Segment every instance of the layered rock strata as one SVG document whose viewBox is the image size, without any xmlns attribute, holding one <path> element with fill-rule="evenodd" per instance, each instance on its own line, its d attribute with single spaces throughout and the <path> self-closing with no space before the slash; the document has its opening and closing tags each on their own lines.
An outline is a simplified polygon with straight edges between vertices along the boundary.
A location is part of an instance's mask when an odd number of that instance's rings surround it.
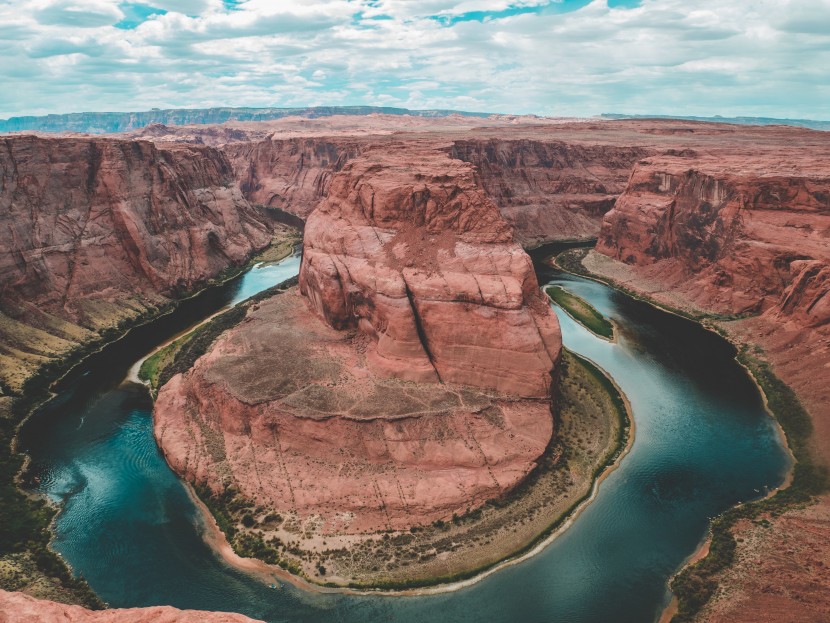
<svg viewBox="0 0 830 623">
<path fill-rule="evenodd" d="M 812 417 L 813 434 L 809 446 L 816 463 L 830 464 L 830 386 L 824 381 L 830 373 L 830 140 L 819 133 L 802 133 L 796 147 L 783 146 L 774 152 L 759 150 L 651 158 L 637 165 L 628 187 L 605 218 L 597 250 L 619 262 L 593 254 L 583 262 L 590 269 L 669 306 L 710 315 L 710 321 L 738 343 L 750 345 L 749 354 L 770 363 L 776 375 L 794 389 Z M 813 505 L 764 518 L 764 527 L 757 529 L 748 522 L 739 522 L 734 531 L 738 542 L 735 566 L 720 573 L 718 591 L 696 619 L 704 622 L 794 619 L 826 616 L 827 606 L 819 581 L 830 552 L 827 541 L 830 500 L 825 494 Z M 801 552 L 798 564 L 791 561 L 793 552 Z"/>
<path fill-rule="evenodd" d="M 233 181 L 233 171 L 227 159 L 213 148 L 173 146 L 162 149 L 148 142 L 101 139 L 50 139 L 22 136 L 0 139 L 0 343 L 1 383 L 14 389 L 37 364 L 90 338 L 95 332 L 134 317 L 180 293 L 189 291 L 270 242 L 270 230 Z"/>
<path fill-rule="evenodd" d="M 369 151 L 350 163 L 333 179 L 328 198 L 308 218 L 299 288 L 260 304 L 238 327 L 228 331 L 192 369 L 161 388 L 155 408 L 155 434 L 171 466 L 187 478 L 218 493 L 231 486 L 254 503 L 316 526 L 313 531 L 344 534 L 406 528 L 459 514 L 511 489 L 532 469 L 554 432 L 549 391 L 562 346 L 558 323 L 540 291 L 529 259 L 513 240 L 495 205 L 476 186 L 471 167 L 433 149 L 409 149 L 392 159 L 386 151 Z"/>
<path fill-rule="evenodd" d="M 830 435 L 830 388 L 815 382 L 815 371 L 830 367 L 830 153 L 800 154 L 796 152 L 786 154 L 714 154 L 709 157 L 654 157 L 638 165 L 625 192 L 605 218 L 597 250 L 628 265 L 627 270 L 594 262 L 594 267 L 670 305 L 716 314 L 729 332 L 745 342 L 753 342 L 765 349 L 780 376 L 797 390 L 817 419 L 816 426 Z"/>
<path fill-rule="evenodd" d="M 478 178 L 485 191 L 499 207 L 503 216 L 513 228 L 515 237 L 526 246 L 557 238 L 591 238 L 597 236 L 602 217 L 611 207 L 624 188 L 635 162 L 649 155 L 651 150 L 641 147 L 593 145 L 553 140 L 468 139 L 455 141 L 451 150 L 451 156 L 475 164 Z"/>
<path fill-rule="evenodd" d="M 308 219 L 300 286 L 319 314 L 334 328 L 357 327 L 372 338 L 368 361 L 379 374 L 410 380 L 461 383 L 527 396 L 545 397 L 550 391 L 550 374 L 560 353 L 561 338 L 550 308 L 540 294 L 530 259 L 513 240 L 511 231 L 496 207 L 477 186 L 470 166 L 428 151 L 409 150 L 402 162 L 394 160 L 386 150 L 374 150 L 347 167 L 334 182 L 327 198 Z"/>
<path fill-rule="evenodd" d="M 234 169 L 236 178 L 247 199 L 254 204 L 284 209 L 305 218 L 327 194 L 332 177 L 359 151 L 359 145 L 354 139 L 298 138 L 284 139 L 271 138 L 251 143 L 234 143 L 226 145 L 223 149 Z"/>
<path fill-rule="evenodd" d="M 662 278 L 700 307 L 726 314 L 760 312 L 776 307 L 782 315 L 802 314 L 802 322 L 815 327 L 830 320 L 830 299 L 825 299 L 828 267 L 830 263 L 830 171 L 826 163 L 805 161 L 785 168 L 778 157 L 746 154 L 739 158 L 720 155 L 684 157 L 665 156 L 647 159 L 637 166 L 624 193 L 605 218 L 597 250 L 626 263 L 644 267 L 659 267 Z"/>
</svg>

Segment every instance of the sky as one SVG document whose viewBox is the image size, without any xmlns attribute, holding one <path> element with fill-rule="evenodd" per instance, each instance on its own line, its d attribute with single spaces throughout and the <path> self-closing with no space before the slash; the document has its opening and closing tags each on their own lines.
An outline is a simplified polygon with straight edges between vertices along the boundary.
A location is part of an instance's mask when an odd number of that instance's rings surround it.
<svg viewBox="0 0 830 623">
<path fill-rule="evenodd" d="M 0 118 L 20 115 L 89 111 L 122 111 L 164 108 L 227 106 L 281 107 L 358 104 L 562 116 L 589 116 L 602 113 L 750 116 L 830 119 L 830 0 L 461 0 L 163 0 L 123 2 L 112 0 L 0 0 Z"/>
</svg>

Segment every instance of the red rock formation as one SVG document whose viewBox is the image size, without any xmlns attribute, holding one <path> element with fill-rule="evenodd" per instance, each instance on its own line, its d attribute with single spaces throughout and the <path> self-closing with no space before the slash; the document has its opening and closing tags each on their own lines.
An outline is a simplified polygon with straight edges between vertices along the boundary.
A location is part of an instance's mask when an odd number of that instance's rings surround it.
<svg viewBox="0 0 830 623">
<path fill-rule="evenodd" d="M 328 195 L 307 221 L 300 281 L 306 303 L 291 291 L 264 303 L 214 345 L 189 373 L 175 377 L 159 391 L 155 412 L 155 433 L 168 461 L 177 472 L 218 492 L 232 485 L 255 504 L 307 521 L 319 517 L 324 533 L 354 533 L 424 524 L 473 508 L 517 485 L 534 466 L 552 436 L 550 388 L 562 345 L 558 324 L 539 287 L 529 258 L 512 239 L 510 228 L 476 183 L 471 165 L 449 158 L 443 150 L 419 143 L 365 151 L 335 176 Z M 308 302 L 324 321 L 309 313 Z"/>
<path fill-rule="evenodd" d="M 353 139 L 309 138 L 269 139 L 253 143 L 231 143 L 223 148 L 234 168 L 236 177 L 245 196 L 254 204 L 280 208 L 304 218 L 310 213 L 321 199 L 326 196 L 333 174 L 340 170 L 346 161 L 357 153 L 359 147 Z"/>
<path fill-rule="evenodd" d="M 224 156 L 212 148 L 177 146 L 161 149 L 149 142 L 74 138 L 48 139 L 31 136 L 0 138 L 0 312 L 10 318 L 0 328 L 0 361 L 25 360 L 34 366 L 45 357 L 67 350 L 93 332 L 135 316 L 147 308 L 193 288 L 230 266 L 241 262 L 271 240 L 269 230 L 233 182 L 233 171 Z M 24 377 L 4 367 L 0 381 L 15 386 Z"/>
<path fill-rule="evenodd" d="M 541 295 L 529 257 L 513 242 L 510 229 L 492 202 L 479 190 L 470 166 L 430 150 L 370 150 L 335 178 L 327 198 L 307 220 L 300 288 L 321 315 L 336 329 L 355 325 L 373 338 L 369 360 L 376 372 L 408 380 L 462 383 L 525 396 L 547 396 L 550 391 L 550 375 L 560 354 L 561 340 L 556 319 Z"/>
<path fill-rule="evenodd" d="M 830 386 L 827 381 L 830 364 L 830 134 L 779 129 L 758 133 L 777 140 L 778 144 L 714 150 L 711 154 L 688 153 L 685 157 L 656 157 L 637 164 L 628 187 L 605 218 L 597 250 L 627 263 L 626 267 L 590 256 L 586 263 L 599 272 L 671 306 L 725 315 L 716 325 L 738 343 L 750 345 L 749 353 L 770 363 L 775 374 L 794 389 L 812 417 L 814 431 L 809 447 L 817 463 L 830 464 Z M 720 573 L 717 595 L 694 620 L 711 622 L 805 620 L 825 620 L 828 612 L 825 565 L 830 556 L 827 538 L 830 497 L 822 495 L 815 505 L 788 510 L 757 529 L 748 520 L 735 526 L 737 545 L 735 565 Z M 728 319 L 734 313 L 748 316 L 739 320 Z"/>
<path fill-rule="evenodd" d="M 602 217 L 613 205 L 616 198 L 624 189 L 634 163 L 652 152 L 642 147 L 594 145 L 545 138 L 541 140 L 473 139 L 455 141 L 451 150 L 452 156 L 475 165 L 481 185 L 498 206 L 504 217 L 513 228 L 515 237 L 525 245 L 556 239 L 596 237 Z"/>
<path fill-rule="evenodd" d="M 0 590 L 0 623 L 181 623 L 254 623 L 252 619 L 239 614 L 190 610 L 180 610 L 166 606 L 93 611 L 77 606 L 36 599 L 27 595 Z"/>
<path fill-rule="evenodd" d="M 0 246 L 6 251 L 0 258 L 0 278 L 5 296 L 14 295 L 52 310 L 61 308 L 72 316 L 74 301 L 112 291 L 135 294 L 145 291 L 156 293 L 190 289 L 270 241 L 269 232 L 231 181 L 232 172 L 226 159 L 214 149 L 189 147 L 157 148 L 152 143 L 98 139 L 46 139 L 24 136 L 3 139 L 0 145 L 0 170 L 3 179 L 0 200 Z"/>
<path fill-rule="evenodd" d="M 717 154 L 709 156 L 651 158 L 637 165 L 628 186 L 604 221 L 597 251 L 631 264 L 653 267 L 647 273 L 660 276 L 665 283 L 703 309 L 729 314 L 763 311 L 777 306 L 780 313 L 818 314 L 826 320 L 826 302 L 820 303 L 827 291 L 826 271 L 830 260 L 830 170 L 825 163 L 812 160 L 784 164 L 776 154 Z"/>
<path fill-rule="evenodd" d="M 306 522 L 309 530 L 325 534 L 373 532 L 385 529 L 403 530 L 460 514 L 516 486 L 533 467 L 553 435 L 549 400 L 520 401 L 514 397 L 448 384 L 404 382 L 379 378 L 366 363 L 365 340 L 327 326 L 310 311 L 295 289 L 259 305 L 240 325 L 224 335 L 188 374 L 176 376 L 160 390 L 154 410 L 155 435 L 170 466 L 189 481 L 208 486 L 218 494 L 232 486 L 255 505 Z"/>
</svg>

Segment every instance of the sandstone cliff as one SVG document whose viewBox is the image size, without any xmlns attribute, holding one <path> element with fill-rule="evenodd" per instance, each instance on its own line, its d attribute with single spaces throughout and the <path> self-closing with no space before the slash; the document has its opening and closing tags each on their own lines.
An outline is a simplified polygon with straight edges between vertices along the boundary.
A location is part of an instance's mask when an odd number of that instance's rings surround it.
<svg viewBox="0 0 830 623">
<path fill-rule="evenodd" d="M 161 149 L 148 142 L 99 139 L 50 139 L 24 136 L 0 139 L 0 309 L 2 321 L 0 325 L 0 383 L 15 389 L 40 362 L 90 338 L 95 332 L 131 318 L 201 284 L 270 242 L 269 230 L 233 182 L 233 171 L 225 156 L 211 148 L 178 146 Z"/>
<path fill-rule="evenodd" d="M 409 380 L 463 383 L 524 396 L 547 396 L 550 391 L 550 376 L 562 346 L 557 324 L 540 292 L 530 259 L 514 241 L 509 225 L 502 219 L 496 206 L 479 190 L 471 166 L 426 149 L 419 149 L 392 148 L 402 155 L 394 159 L 387 149 L 370 151 L 336 177 L 328 197 L 308 219 L 300 286 L 317 311 L 335 328 L 355 326 L 373 338 L 369 361 L 379 373 Z"/>
<path fill-rule="evenodd" d="M 604 221 L 597 250 L 624 263 L 590 254 L 584 263 L 590 269 L 672 307 L 710 314 L 710 321 L 736 342 L 747 345 L 750 356 L 770 363 L 776 375 L 793 388 L 811 416 L 813 432 L 807 445 L 816 464 L 830 464 L 830 385 L 826 382 L 830 368 L 830 136 L 819 133 L 778 131 L 782 139 L 777 149 L 721 150 L 714 153 L 651 158 L 637 165 L 627 188 Z M 762 522 L 740 521 L 733 530 L 738 541 L 735 564 L 719 574 L 717 595 L 695 618 L 700 621 L 823 620 L 828 612 L 826 593 L 830 499 L 825 493 L 816 503 L 773 514 Z M 793 424 L 791 414 L 789 424 L 808 436 L 809 424 Z M 779 401 L 783 400 L 779 388 L 771 387 Z M 787 415 L 785 406 L 777 415 Z M 803 441 L 796 440 L 803 453 Z"/>
<path fill-rule="evenodd" d="M 551 383 L 560 355 L 561 339 L 556 318 L 540 292 L 530 260 L 516 243 L 496 207 L 477 186 L 471 165 L 449 158 L 445 151 L 417 143 L 363 152 L 334 177 L 327 197 L 311 215 L 306 226 L 300 282 L 304 299 L 294 289 L 251 309 L 245 321 L 221 337 L 190 372 L 175 377 L 159 391 L 155 412 L 155 433 L 168 461 L 179 474 L 218 493 L 231 487 L 255 505 L 276 510 L 310 531 L 330 535 L 405 529 L 459 514 L 511 489 L 530 472 L 552 438 Z"/>
<path fill-rule="evenodd" d="M 608 146 L 549 140 L 468 139 L 455 141 L 450 153 L 454 157 L 474 164 L 482 187 L 499 207 L 503 215 L 513 228 L 517 240 L 527 245 L 556 239 L 597 237 L 602 217 L 613 205 L 616 198 L 623 190 L 635 162 L 650 154 L 650 150 L 636 146 Z"/>
<path fill-rule="evenodd" d="M 93 611 L 77 606 L 36 599 L 24 594 L 0 590 L 0 623 L 179 623 L 254 623 L 252 619 L 238 614 L 189 610 L 180 610 L 166 606 L 142 608 L 115 609 L 99 611 Z"/>
<path fill-rule="evenodd" d="M 756 313 L 776 308 L 776 314 L 803 316 L 801 321 L 814 327 L 830 320 L 826 270 L 830 264 L 830 171 L 823 162 L 806 161 L 785 165 L 778 156 L 744 154 L 739 157 L 729 156 L 653 157 L 637 165 L 626 189 L 611 212 L 606 215 L 597 250 L 627 263 L 649 268 L 649 274 L 658 274 L 664 282 L 702 308 L 724 314 Z"/>
<path fill-rule="evenodd" d="M 223 149 L 232 165 L 241 190 L 249 201 L 253 204 L 279 208 L 305 218 L 327 194 L 332 177 L 347 161 L 358 153 L 359 145 L 354 139 L 329 139 L 324 138 L 293 138 L 281 140 L 272 138 L 252 143 L 228 143 Z"/>
</svg>

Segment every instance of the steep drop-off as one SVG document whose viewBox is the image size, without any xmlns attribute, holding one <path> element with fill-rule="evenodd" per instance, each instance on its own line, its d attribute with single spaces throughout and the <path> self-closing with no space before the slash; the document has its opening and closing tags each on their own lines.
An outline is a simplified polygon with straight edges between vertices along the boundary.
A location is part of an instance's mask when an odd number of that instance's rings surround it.
<svg viewBox="0 0 830 623">
<path fill-rule="evenodd" d="M 642 147 L 605 146 L 550 140 L 467 139 L 455 141 L 451 150 L 452 156 L 475 165 L 481 185 L 498 206 L 506 220 L 513 227 L 516 238 L 526 246 L 554 239 L 596 237 L 602 217 L 613 205 L 616 198 L 623 190 L 635 162 L 652 152 Z"/>
<path fill-rule="evenodd" d="M 343 535 L 422 525 L 466 511 L 514 487 L 532 468 L 552 437 L 550 389 L 562 346 L 558 322 L 539 289 L 530 260 L 516 243 L 494 204 L 476 186 L 470 165 L 448 158 L 444 151 L 408 145 L 393 160 L 385 149 L 363 153 L 334 177 L 328 196 L 307 221 L 300 281 L 303 297 L 294 289 L 252 308 L 245 321 L 222 336 L 189 373 L 176 376 L 160 390 L 155 411 L 155 433 L 169 463 L 186 478 L 219 494 L 230 486 L 256 505 L 277 511 L 312 534 Z"/>
<path fill-rule="evenodd" d="M 240 187 L 247 199 L 253 204 L 279 208 L 305 218 L 327 194 L 333 175 L 342 168 L 347 161 L 359 152 L 359 142 L 350 139 L 304 138 L 278 139 L 270 138 L 259 142 L 227 144 L 222 148 L 232 165 Z"/>
<path fill-rule="evenodd" d="M 637 166 L 626 189 L 604 221 L 597 251 L 637 266 L 659 266 L 661 278 L 700 307 L 725 314 L 756 312 L 778 307 L 779 313 L 808 315 L 803 321 L 816 326 L 829 321 L 825 271 L 830 261 L 830 172 L 823 163 L 800 162 L 795 166 L 785 166 L 775 157 L 745 154 L 738 161 L 721 156 L 661 157 L 648 159 Z"/>
<path fill-rule="evenodd" d="M 233 181 L 233 170 L 224 155 L 211 148 L 179 146 L 161 149 L 149 142 L 96 139 L 50 139 L 24 136 L 0 139 L 0 324 L 0 383 L 15 391 L 39 364 L 93 338 L 99 331 L 129 320 L 198 286 L 234 264 L 238 264 L 271 240 L 268 226 L 249 204 Z"/>
<path fill-rule="evenodd" d="M 392 158 L 387 149 L 370 151 L 336 178 L 328 197 L 309 218 L 306 230 L 304 260 L 300 277 L 300 288 L 330 325 L 339 329 L 355 326 L 373 338 L 368 360 L 379 373 L 409 380 L 456 382 L 527 396 L 547 396 L 550 391 L 550 373 L 559 355 L 561 339 L 551 311 L 540 293 L 530 259 L 513 240 L 511 230 L 494 205 L 479 188 L 470 166 L 429 150 L 396 146 L 399 158 Z"/>
<path fill-rule="evenodd" d="M 782 388 L 767 382 L 768 400 L 793 436 L 788 439 L 799 461 L 794 496 L 821 493 L 821 465 L 830 464 L 830 386 L 826 383 L 830 367 L 830 141 L 817 133 L 800 136 L 819 144 L 810 149 L 781 147 L 777 150 L 651 158 L 637 165 L 627 188 L 604 220 L 597 253 L 586 257 L 585 267 L 669 306 L 709 315 L 709 321 L 737 342 L 748 346 L 745 357 L 770 362 L 775 373 L 797 392 L 813 421 L 797 418 L 798 408 Z M 744 519 L 733 528 L 737 542 L 734 566 L 715 575 L 717 590 L 696 621 L 821 620 L 829 612 L 823 588 L 824 568 L 830 558 L 828 513 L 830 498 L 823 494 L 815 506 L 761 515 L 765 522 L 760 530 Z"/>
</svg>

